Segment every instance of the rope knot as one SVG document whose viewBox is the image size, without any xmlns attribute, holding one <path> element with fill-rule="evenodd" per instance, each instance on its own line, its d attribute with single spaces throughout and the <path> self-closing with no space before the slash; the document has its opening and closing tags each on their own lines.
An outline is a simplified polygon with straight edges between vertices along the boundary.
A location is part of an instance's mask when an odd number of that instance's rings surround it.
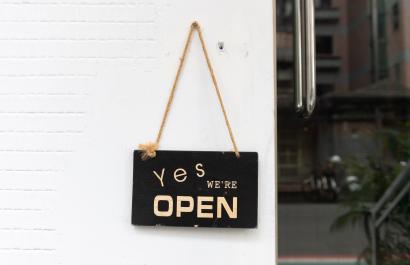
<svg viewBox="0 0 410 265">
<path fill-rule="evenodd" d="M 191 25 L 192 28 L 199 28 L 199 23 L 196 21 L 194 21 Z"/>
<path fill-rule="evenodd" d="M 141 150 L 141 158 L 142 160 L 146 160 L 150 158 L 154 158 L 156 155 L 156 150 L 158 149 L 158 145 L 157 143 L 149 142 L 145 144 L 140 144 L 139 147 Z"/>
</svg>

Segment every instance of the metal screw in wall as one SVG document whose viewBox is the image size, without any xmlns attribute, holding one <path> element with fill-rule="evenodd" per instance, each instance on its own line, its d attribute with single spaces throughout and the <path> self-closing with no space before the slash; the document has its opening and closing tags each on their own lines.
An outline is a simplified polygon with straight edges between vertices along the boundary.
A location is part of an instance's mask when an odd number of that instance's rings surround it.
<svg viewBox="0 0 410 265">
<path fill-rule="evenodd" d="M 220 52 L 223 52 L 225 48 L 224 43 L 225 42 L 219 41 L 217 45 Z"/>
</svg>

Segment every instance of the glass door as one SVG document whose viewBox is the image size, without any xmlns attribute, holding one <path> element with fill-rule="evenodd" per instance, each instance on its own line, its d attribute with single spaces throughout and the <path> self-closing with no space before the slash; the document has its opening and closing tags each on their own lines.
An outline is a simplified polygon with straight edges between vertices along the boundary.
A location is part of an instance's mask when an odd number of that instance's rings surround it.
<svg viewBox="0 0 410 265">
<path fill-rule="evenodd" d="M 278 137 L 278 246 L 279 264 L 386 264 L 410 264 L 410 172 L 409 168 L 410 150 L 410 0 L 315 0 L 315 34 L 316 106 L 310 117 L 302 117 L 295 112 L 295 93 L 297 64 L 294 49 L 295 28 L 298 0 L 277 0 L 277 97 L 278 115 L 277 119 Z"/>
</svg>

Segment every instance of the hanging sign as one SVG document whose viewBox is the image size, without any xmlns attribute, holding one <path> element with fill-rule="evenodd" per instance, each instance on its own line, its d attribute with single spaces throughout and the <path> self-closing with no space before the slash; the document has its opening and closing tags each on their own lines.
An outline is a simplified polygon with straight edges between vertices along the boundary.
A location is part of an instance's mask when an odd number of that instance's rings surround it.
<svg viewBox="0 0 410 265">
<path fill-rule="evenodd" d="M 143 225 L 152 226 L 159 225 L 172 226 L 254 228 L 257 224 L 258 168 L 258 157 L 256 152 L 241 152 L 238 159 L 233 152 L 178 151 L 157 151 L 155 158 L 146 160 L 142 159 L 139 151 L 134 151 L 134 161 L 132 223 L 136 225 Z"/>
<path fill-rule="evenodd" d="M 160 225 L 177 226 L 253 228 L 257 226 L 258 157 L 256 152 L 243 152 L 239 153 L 229 120 L 209 57 L 199 24 L 195 21 L 191 26 L 176 75 L 155 142 L 140 145 L 140 150 L 134 151 L 134 162 L 132 216 L 132 223 L 136 225 L 146 225 L 151 226 Z M 157 151 L 168 115 L 174 98 L 176 88 L 194 31 L 197 31 L 218 100 L 220 105 L 233 147 L 234 152 L 171 151 Z"/>
</svg>

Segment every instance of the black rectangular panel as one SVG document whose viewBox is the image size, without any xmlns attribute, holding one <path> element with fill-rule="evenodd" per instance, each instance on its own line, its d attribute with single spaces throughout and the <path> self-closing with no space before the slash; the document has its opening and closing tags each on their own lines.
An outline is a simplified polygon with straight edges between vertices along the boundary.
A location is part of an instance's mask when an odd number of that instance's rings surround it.
<svg viewBox="0 0 410 265">
<path fill-rule="evenodd" d="M 171 226 L 255 228 L 257 224 L 258 169 L 258 154 L 254 152 L 240 152 L 240 158 L 236 157 L 234 152 L 182 151 L 157 151 L 157 157 L 142 161 L 140 151 L 136 150 L 134 154 L 133 192 L 132 213 L 132 224 L 139 225 L 153 226 L 158 225 Z"/>
</svg>

